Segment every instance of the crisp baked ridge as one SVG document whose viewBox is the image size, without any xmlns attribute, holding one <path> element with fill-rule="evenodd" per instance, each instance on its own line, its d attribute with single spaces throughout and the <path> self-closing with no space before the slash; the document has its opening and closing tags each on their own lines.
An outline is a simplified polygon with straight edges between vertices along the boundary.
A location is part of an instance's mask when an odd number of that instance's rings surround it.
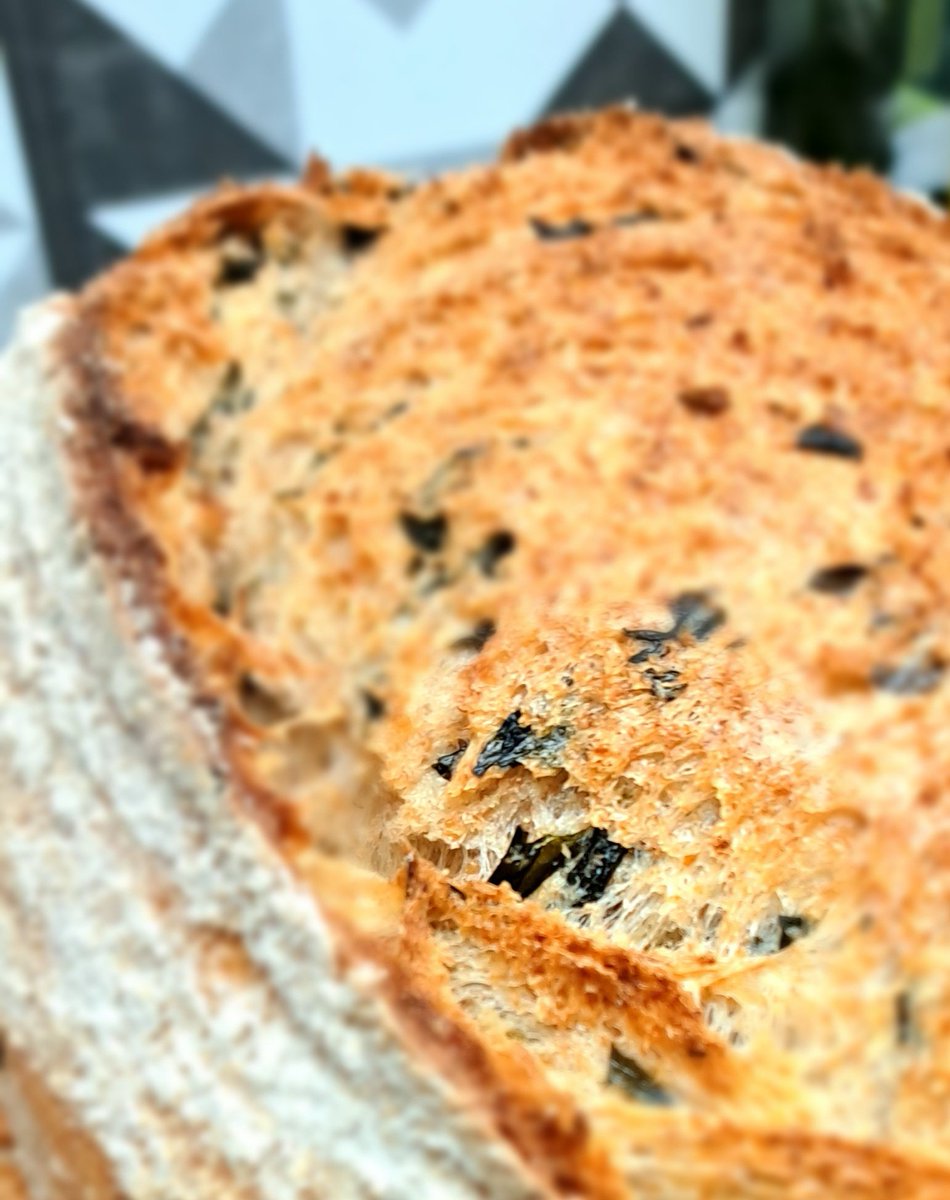
<svg viewBox="0 0 950 1200">
<path fill-rule="evenodd" d="M 226 189 L 165 230 L 80 296 L 57 342 L 78 383 L 67 397 L 68 451 L 85 528 L 128 604 L 149 612 L 162 656 L 194 696 L 238 802 L 314 893 L 339 956 L 376 964 L 388 1013 L 419 1060 L 447 1077 L 549 1194 L 733 1197 L 945 1195 L 949 1181 L 945 906 L 947 719 L 947 391 L 950 386 L 950 253 L 946 221 L 867 176 L 810 168 L 762 145 L 721 140 L 704 127 L 616 110 L 550 122 L 510 141 L 500 163 L 414 187 L 365 171 L 335 179 L 316 161 L 301 188 Z"/>
</svg>

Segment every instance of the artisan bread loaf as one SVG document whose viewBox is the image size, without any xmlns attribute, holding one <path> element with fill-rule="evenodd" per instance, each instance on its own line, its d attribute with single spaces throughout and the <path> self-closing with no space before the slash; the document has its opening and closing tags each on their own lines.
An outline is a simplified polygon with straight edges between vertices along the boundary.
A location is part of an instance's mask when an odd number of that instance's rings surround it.
<svg viewBox="0 0 950 1200">
<path fill-rule="evenodd" d="M 13 1100 L 31 1146 L 64 1145 L 63 1120 L 97 1162 L 81 1183 L 89 1197 L 552 1196 L 688 1198 L 941 1197 L 950 1194 L 950 1079 L 948 701 L 950 246 L 946 219 L 866 175 L 809 167 L 763 145 L 720 139 L 705 127 L 617 109 L 549 122 L 511 138 L 499 161 L 413 187 L 377 172 L 332 173 L 314 159 L 299 187 L 222 188 L 82 292 L 27 313 L 5 361 L 1 409 L 5 769 L 0 824 L 0 1017 L 31 1081 Z M 77 1169 L 69 1149 L 27 1164 L 49 1196 Z"/>
</svg>

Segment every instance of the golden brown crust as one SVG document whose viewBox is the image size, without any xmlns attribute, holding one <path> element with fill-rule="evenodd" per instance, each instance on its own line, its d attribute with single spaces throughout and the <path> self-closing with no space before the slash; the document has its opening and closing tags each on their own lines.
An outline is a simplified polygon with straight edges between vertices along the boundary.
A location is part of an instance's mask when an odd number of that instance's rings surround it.
<svg viewBox="0 0 950 1200">
<path fill-rule="evenodd" d="M 87 293 L 62 350 L 79 369 L 71 450 L 90 529 L 116 577 L 132 582 L 177 670 L 218 725 L 222 768 L 238 780 L 249 811 L 312 883 L 328 873 L 306 865 L 310 844 L 389 873 L 409 847 L 451 869 L 453 885 L 420 862 L 409 870 L 406 907 L 381 893 L 373 937 L 337 913 L 340 942 L 382 965 L 393 1018 L 421 1055 L 458 1084 L 555 1191 L 623 1195 L 605 1145 L 620 1163 L 639 1123 L 582 1060 L 621 1041 L 648 1061 L 684 1108 L 650 1120 L 666 1168 L 695 1152 L 717 1197 L 732 1172 L 763 1172 L 762 1196 L 794 1177 L 823 1195 L 937 1195 L 945 1180 L 945 951 L 932 940 L 933 911 L 944 902 L 948 627 L 945 416 L 950 379 L 947 224 L 868 176 L 806 168 L 765 147 L 720 141 L 707 128 L 620 111 L 555 119 L 511 138 L 498 164 L 405 191 L 387 176 L 356 172 L 339 181 L 314 161 L 301 188 L 226 189 L 159 234 Z M 577 898 L 562 868 L 525 903 L 486 882 L 518 827 L 534 840 L 596 828 L 625 854 L 607 904 Z M 204 461 L 196 442 L 235 361 L 252 398 Z M 683 596 L 722 614 L 711 631 L 669 630 Z M 245 294 L 220 282 L 234 240 L 240 269 L 258 273 Z M 488 754 L 505 727 L 521 753 Z M 320 259 L 327 279 L 316 288 L 303 266 Z M 933 864 L 927 889 L 913 887 L 921 861 Z"/>
<path fill-rule="evenodd" d="M 518 899 L 509 888 L 480 884 L 450 885 L 441 874 L 420 860 L 413 859 L 407 868 L 406 939 L 403 944 L 404 960 L 411 962 L 419 956 L 415 944 L 427 928 L 453 926 L 468 943 L 480 946 L 498 963 L 496 987 L 526 985 L 538 999 L 539 1010 L 543 999 L 548 1019 L 567 1028 L 576 1023 L 610 1023 L 614 1038 L 622 1039 L 662 1061 L 666 1069 L 687 1080 L 712 1100 L 726 1106 L 741 1086 L 736 1062 L 730 1062 L 721 1041 L 710 1034 L 699 1010 L 662 963 L 573 932 L 559 920 Z"/>
<path fill-rule="evenodd" d="M 134 587 L 134 601 L 150 614 L 154 635 L 160 640 L 171 666 L 182 680 L 192 686 L 194 703 L 217 714 L 224 756 L 237 760 L 237 751 L 226 753 L 232 737 L 231 726 L 219 709 L 218 700 L 199 675 L 199 667 L 189 639 L 194 631 L 176 602 L 163 570 L 163 552 L 128 502 L 116 458 L 130 454 L 144 472 L 171 470 L 177 463 L 176 452 L 160 434 L 125 417 L 111 378 L 103 366 L 103 352 L 94 310 L 81 316 L 65 328 L 58 351 L 73 367 L 76 388 L 66 399 L 66 412 L 73 422 L 69 448 L 76 490 L 91 537 L 114 578 Z M 249 776 L 240 792 L 262 829 L 280 844 L 292 841 L 297 830 L 292 809 Z"/>
<path fill-rule="evenodd" d="M 583 1196 L 598 1200 L 617 1200 L 627 1194 L 607 1146 L 591 1132 L 589 1121 L 571 1097 L 553 1090 L 526 1051 L 487 1043 L 481 1031 L 426 974 L 407 969 L 407 961 L 414 965 L 418 960 L 389 958 L 388 996 L 394 1017 L 405 1042 L 465 1094 L 474 1112 L 485 1112 L 496 1134 L 516 1148 L 528 1166 L 554 1195 Z M 373 959 L 380 960 L 378 949 Z"/>
</svg>

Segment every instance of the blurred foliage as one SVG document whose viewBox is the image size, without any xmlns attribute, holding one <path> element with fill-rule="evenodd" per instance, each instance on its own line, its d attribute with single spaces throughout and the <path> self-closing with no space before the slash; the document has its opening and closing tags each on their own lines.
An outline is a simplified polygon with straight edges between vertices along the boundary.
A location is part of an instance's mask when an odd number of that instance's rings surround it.
<svg viewBox="0 0 950 1200">
<path fill-rule="evenodd" d="M 891 164 L 889 99 L 906 70 L 907 49 L 913 43 L 915 54 L 929 65 L 926 25 L 917 8 L 942 7 L 942 0 L 925 0 L 921 6 L 914 0 L 779 0 L 784 25 L 782 40 L 788 48 L 780 57 L 768 83 L 766 133 L 814 160 L 864 164 L 885 172 Z"/>
<path fill-rule="evenodd" d="M 950 14 L 946 0 L 912 0 L 907 18 L 904 61 L 904 76 L 913 82 L 938 83 L 943 64 L 947 25 L 947 19 Z"/>
</svg>

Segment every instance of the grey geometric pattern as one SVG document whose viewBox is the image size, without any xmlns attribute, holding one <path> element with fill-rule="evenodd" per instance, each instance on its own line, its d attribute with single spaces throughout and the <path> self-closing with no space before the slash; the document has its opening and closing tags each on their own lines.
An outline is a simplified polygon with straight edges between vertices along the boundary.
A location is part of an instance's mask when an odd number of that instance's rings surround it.
<svg viewBox="0 0 950 1200">
<path fill-rule="evenodd" d="M 633 99 L 645 108 L 656 109 L 676 115 L 691 115 L 709 112 L 714 98 L 644 25 L 640 18 L 620 8 L 609 18 L 570 74 L 559 86 L 546 106 L 546 112 L 557 112 Z"/>
<path fill-rule="evenodd" d="M 512 127 L 535 114 L 612 11 L 614 0 L 429 0 L 410 26 L 399 27 L 367 0 L 285 0 L 295 71 L 295 87 L 302 138 L 339 165 L 406 162 L 467 146 L 498 143 Z"/>
<path fill-rule="evenodd" d="M 188 77 L 232 117 L 256 134 L 259 139 L 292 161 L 300 152 L 294 96 L 293 67 L 281 0 L 228 0 L 187 60 Z"/>
<path fill-rule="evenodd" d="M 623 5 L 654 38 L 659 41 L 693 78 L 711 92 L 716 93 L 725 84 L 730 30 L 729 0 L 703 0 L 698 4 L 691 0 L 622 0 Z"/>
<path fill-rule="evenodd" d="M 222 0 L 83 0 L 84 5 L 95 12 L 123 34 L 130 41 L 144 48 L 166 66 L 178 70 L 185 63 L 188 54 L 198 42 L 203 31 L 208 28 L 222 4 Z"/>
<path fill-rule="evenodd" d="M 287 160 L 212 101 L 188 79 L 142 45 L 128 38 L 120 27 L 78 0 L 3 0 L 18 15 L 7 50 L 46 246 L 57 281 L 73 287 L 114 258 L 121 249 L 97 232 L 88 216 L 96 205 L 192 187 L 211 186 L 224 175 L 277 173 L 287 168 Z M 149 5 L 167 0 L 140 0 Z"/>
<path fill-rule="evenodd" d="M 737 80 L 755 60 L 762 62 L 767 30 L 767 5 L 760 0 L 731 0 L 728 24 L 727 76 L 729 81 Z"/>
<path fill-rule="evenodd" d="M 726 134 L 742 134 L 761 129 L 764 123 L 765 61 L 760 58 L 750 63 L 743 74 L 731 82 L 727 90 L 718 99 L 712 116 L 715 126 Z"/>
</svg>

